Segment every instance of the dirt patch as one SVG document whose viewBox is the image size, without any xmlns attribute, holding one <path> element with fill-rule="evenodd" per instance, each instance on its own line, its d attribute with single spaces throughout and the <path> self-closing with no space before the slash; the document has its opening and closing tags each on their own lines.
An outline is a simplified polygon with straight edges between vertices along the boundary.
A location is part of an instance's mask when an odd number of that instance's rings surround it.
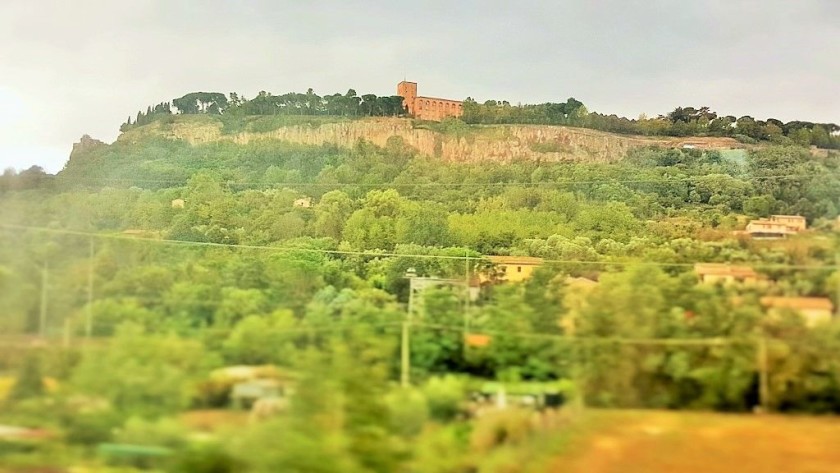
<svg viewBox="0 0 840 473">
<path fill-rule="evenodd" d="M 193 430 L 205 432 L 215 432 L 223 428 L 231 426 L 244 426 L 248 424 L 248 412 L 244 411 L 223 409 L 209 409 L 205 410 L 195 410 L 186 412 L 181 415 L 180 419 L 182 423 Z"/>
<path fill-rule="evenodd" d="M 652 411 L 595 411 L 590 413 L 603 427 L 588 437 L 580 440 L 575 448 L 556 460 L 549 471 L 560 471 L 572 473 L 654 473 L 658 472 L 705 473 L 727 473 L 737 471 L 748 471 L 753 473 L 788 472 L 826 473 L 840 471 L 840 450 L 836 447 L 840 434 L 840 417 L 815 417 L 732 415 L 705 413 L 687 413 Z"/>
</svg>

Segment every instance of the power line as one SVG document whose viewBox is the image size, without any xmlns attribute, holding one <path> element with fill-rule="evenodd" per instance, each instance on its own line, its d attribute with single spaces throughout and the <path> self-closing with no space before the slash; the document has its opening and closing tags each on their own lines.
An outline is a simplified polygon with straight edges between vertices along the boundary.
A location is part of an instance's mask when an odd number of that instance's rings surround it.
<svg viewBox="0 0 840 473">
<path fill-rule="evenodd" d="M 561 334 L 552 334 L 537 332 L 488 330 L 481 329 L 467 330 L 462 326 L 416 322 L 412 322 L 412 325 L 431 329 L 448 330 L 446 331 L 486 335 L 500 337 L 509 337 L 560 340 L 573 343 L 593 343 L 635 345 L 690 345 L 713 346 L 741 343 L 754 343 L 754 341 L 742 338 L 724 337 L 689 338 L 639 338 L 617 337 L 585 337 Z"/>
<path fill-rule="evenodd" d="M 241 249 L 283 252 L 299 252 L 343 256 L 378 257 L 397 257 L 427 259 L 460 260 L 481 260 L 482 256 L 452 255 L 411 254 L 380 251 L 372 251 L 332 250 L 312 248 L 288 247 L 261 245 L 249 245 L 229 243 L 201 242 L 182 240 L 143 238 L 117 234 L 111 234 L 11 224 L 0 224 L 0 228 L 20 230 L 40 231 L 50 233 L 148 243 L 166 244 L 170 245 Z M 550 259 L 541 259 L 543 264 L 572 264 L 595 265 L 632 266 L 650 266 L 680 268 L 687 268 L 692 267 L 696 264 L 733 264 L 728 263 L 700 261 L 676 263 L 645 261 L 617 261 Z M 840 268 L 838 265 L 805 265 L 743 262 L 734 264 L 744 264 L 763 269 L 833 270 Z"/>
</svg>

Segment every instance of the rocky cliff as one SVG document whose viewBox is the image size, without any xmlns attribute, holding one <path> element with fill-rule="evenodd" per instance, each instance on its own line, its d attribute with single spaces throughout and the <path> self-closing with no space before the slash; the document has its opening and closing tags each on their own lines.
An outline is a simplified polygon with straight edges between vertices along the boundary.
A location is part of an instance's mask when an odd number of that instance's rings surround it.
<svg viewBox="0 0 840 473">
<path fill-rule="evenodd" d="M 306 124 L 284 126 L 267 132 L 245 132 L 224 134 L 221 121 L 207 119 L 197 120 L 179 120 L 166 124 L 153 123 L 154 131 L 172 139 L 184 140 L 193 144 L 221 141 L 230 141 L 243 144 L 255 141 L 275 140 L 310 145 L 333 144 L 348 148 L 363 139 L 383 147 L 391 137 L 397 137 L 423 154 L 453 161 L 474 161 L 489 160 L 500 162 L 519 160 L 608 162 L 620 159 L 633 147 L 647 146 L 713 148 L 738 148 L 743 146 L 735 140 L 716 138 L 658 139 L 618 135 L 580 128 L 534 125 L 507 125 L 464 127 L 456 132 L 441 132 L 415 127 L 411 120 L 378 118 L 312 125 Z M 120 139 L 130 139 L 135 132 L 128 132 Z"/>
</svg>

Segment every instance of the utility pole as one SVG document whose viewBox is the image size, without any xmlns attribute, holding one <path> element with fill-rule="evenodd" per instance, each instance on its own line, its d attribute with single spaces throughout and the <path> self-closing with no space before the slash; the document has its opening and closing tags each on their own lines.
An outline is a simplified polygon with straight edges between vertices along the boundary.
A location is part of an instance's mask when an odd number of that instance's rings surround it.
<svg viewBox="0 0 840 473">
<path fill-rule="evenodd" d="M 42 338 L 46 336 L 47 303 L 47 294 L 48 272 L 48 260 L 45 259 L 42 270 L 42 278 L 40 306 L 39 329 L 39 334 Z"/>
<path fill-rule="evenodd" d="M 408 312 L 405 319 L 402 324 L 401 365 L 401 385 L 406 388 L 410 383 L 410 330 L 417 307 L 415 306 L 419 302 L 421 305 L 419 309 L 422 315 L 423 311 L 422 301 L 415 301 L 415 295 L 421 295 L 426 289 L 444 284 L 459 284 L 459 281 L 455 279 L 446 279 L 435 277 L 418 277 L 414 268 L 410 268 L 406 273 L 405 277 L 409 280 L 409 289 Z"/>
<path fill-rule="evenodd" d="M 85 335 L 89 340 L 92 334 L 93 314 L 93 309 L 92 305 L 93 299 L 94 271 L 94 242 L 92 236 L 89 243 L 89 261 L 88 276 L 87 299 L 87 307 L 86 316 Z"/>
<path fill-rule="evenodd" d="M 402 326 L 401 353 L 401 386 L 406 389 L 410 384 L 410 326 L 413 316 L 414 303 L 415 281 L 416 273 L 412 268 L 405 274 L 409 281 L 409 291 L 408 312 Z"/>
<path fill-rule="evenodd" d="M 767 342 L 766 336 L 763 333 L 758 340 L 757 355 L 757 361 L 759 373 L 759 398 L 760 404 L 764 412 L 769 412 L 769 380 L 768 365 Z"/>
<path fill-rule="evenodd" d="M 470 266 L 469 261 L 470 259 L 468 250 L 465 250 L 465 291 L 466 295 L 465 300 L 465 312 L 464 317 L 465 335 L 467 335 L 470 325 L 469 315 L 471 294 L 470 289 Z"/>
<path fill-rule="evenodd" d="M 835 273 L 836 277 L 835 310 L 835 317 L 840 320 L 840 246 L 839 244 L 835 254 Z"/>
</svg>

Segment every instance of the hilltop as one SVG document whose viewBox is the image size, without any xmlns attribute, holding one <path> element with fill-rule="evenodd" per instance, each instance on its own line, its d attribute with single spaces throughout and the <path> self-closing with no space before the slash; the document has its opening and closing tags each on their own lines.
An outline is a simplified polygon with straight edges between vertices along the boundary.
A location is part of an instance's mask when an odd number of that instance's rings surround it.
<svg viewBox="0 0 840 473">
<path fill-rule="evenodd" d="M 333 116 L 254 116 L 194 115 L 165 115 L 145 124 L 128 128 L 110 145 L 86 136 L 75 145 L 69 161 L 58 176 L 74 179 L 109 178 L 130 179 L 185 180 L 198 169 L 237 169 L 235 179 L 261 179 L 268 167 L 282 165 L 289 153 L 304 153 L 312 157 L 287 167 L 290 172 L 297 169 L 311 180 L 329 162 L 321 148 L 347 151 L 364 142 L 383 148 L 391 144 L 405 153 L 439 162 L 480 164 L 491 163 L 501 164 L 522 161 L 537 163 L 618 163 L 632 150 L 653 147 L 677 149 L 733 150 L 737 153 L 760 145 L 746 145 L 727 137 L 652 137 L 623 135 L 584 128 L 554 125 L 468 125 L 458 120 L 428 122 L 392 117 L 353 118 Z"/>
<path fill-rule="evenodd" d="M 488 160 L 506 162 L 523 159 L 541 161 L 613 162 L 622 159 L 630 148 L 653 146 L 669 148 L 693 147 L 707 149 L 742 149 L 747 147 L 733 138 L 717 137 L 699 137 L 683 138 L 629 136 L 582 128 L 548 125 L 467 125 L 456 120 L 439 123 L 419 122 L 410 119 L 381 117 L 357 119 L 312 117 L 290 120 L 298 117 L 247 117 L 245 129 L 234 132 L 223 117 L 206 115 L 180 115 L 132 129 L 124 133 L 118 140 L 132 142 L 153 136 L 184 141 L 193 145 L 221 142 L 244 144 L 254 142 L 277 141 L 308 145 L 334 145 L 348 149 L 361 140 L 366 140 L 378 146 L 385 146 L 390 139 L 397 137 L 420 154 L 449 161 L 473 162 Z"/>
</svg>

